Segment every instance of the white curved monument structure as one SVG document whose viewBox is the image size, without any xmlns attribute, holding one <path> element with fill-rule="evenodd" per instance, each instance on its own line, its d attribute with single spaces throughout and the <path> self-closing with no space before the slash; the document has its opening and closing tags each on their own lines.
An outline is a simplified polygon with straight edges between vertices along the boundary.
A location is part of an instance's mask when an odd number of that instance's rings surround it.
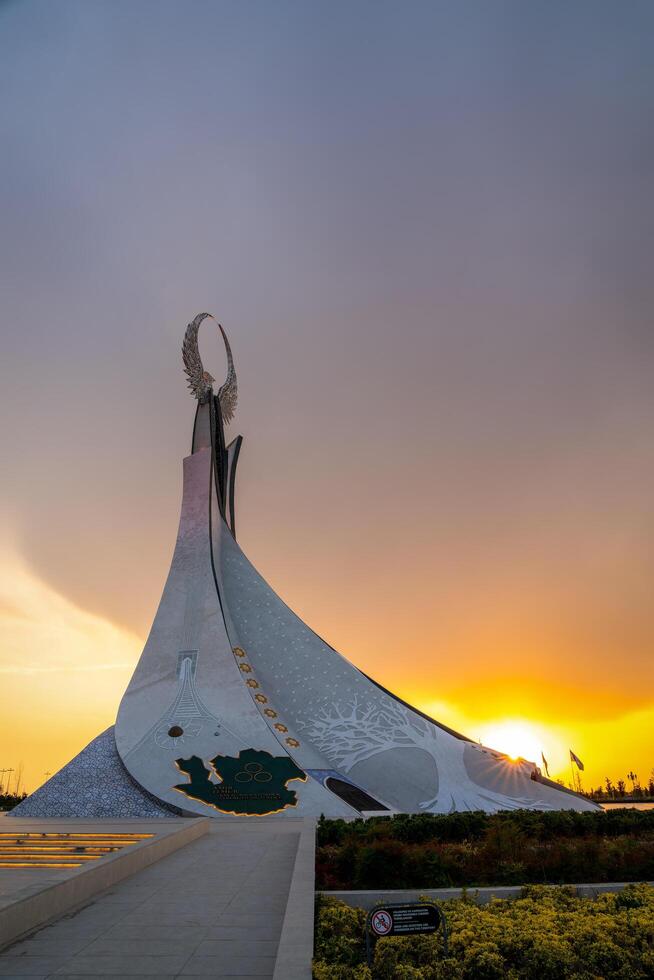
<svg viewBox="0 0 654 980">
<path fill-rule="evenodd" d="M 142 656 L 120 705 L 116 724 L 13 812 L 17 815 L 85 816 L 199 814 L 225 819 L 270 815 L 351 817 L 367 813 L 509 809 L 595 809 L 595 805 L 544 777 L 533 763 L 514 761 L 447 728 L 400 700 L 353 666 L 312 631 L 280 599 L 242 553 L 235 536 L 234 486 L 241 436 L 226 445 L 223 430 L 236 408 L 237 383 L 230 347 L 223 330 L 228 362 L 228 378 L 215 395 L 212 377 L 203 369 L 198 350 L 198 328 L 208 314 L 201 314 L 187 328 L 182 352 L 190 389 L 198 401 L 190 454 L 184 461 L 183 496 L 178 536 L 168 579 Z M 110 795 L 101 797 L 96 784 L 108 774 L 116 786 Z"/>
</svg>

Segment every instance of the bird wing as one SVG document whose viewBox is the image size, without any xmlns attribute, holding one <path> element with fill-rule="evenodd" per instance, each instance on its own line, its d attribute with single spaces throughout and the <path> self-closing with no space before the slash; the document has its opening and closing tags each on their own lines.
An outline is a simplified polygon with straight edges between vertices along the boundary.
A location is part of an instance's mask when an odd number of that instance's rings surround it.
<svg viewBox="0 0 654 980">
<path fill-rule="evenodd" d="M 204 370 L 199 351 L 198 338 L 198 332 L 201 322 L 212 314 L 202 313 L 195 317 L 186 329 L 182 346 L 182 355 L 184 366 L 184 370 L 188 380 L 188 386 L 192 394 L 201 402 L 205 402 L 212 388 L 204 378 Z"/>
<path fill-rule="evenodd" d="M 206 401 L 212 390 L 211 382 L 215 379 L 206 376 L 199 351 L 198 337 L 199 327 L 203 320 L 208 317 L 215 319 L 211 313 L 201 313 L 187 326 L 182 346 L 182 356 L 189 387 L 193 395 L 202 403 Z M 222 326 L 218 324 L 224 341 L 227 359 L 227 376 L 217 395 L 223 419 L 226 424 L 234 417 L 237 401 L 237 380 L 231 348 L 226 334 Z"/>
<path fill-rule="evenodd" d="M 224 422 L 228 424 L 234 416 L 237 402 L 237 379 L 230 345 L 223 327 L 219 323 L 219 328 L 222 334 L 225 345 L 228 365 L 227 377 L 225 381 L 218 391 L 218 397 Z"/>
</svg>

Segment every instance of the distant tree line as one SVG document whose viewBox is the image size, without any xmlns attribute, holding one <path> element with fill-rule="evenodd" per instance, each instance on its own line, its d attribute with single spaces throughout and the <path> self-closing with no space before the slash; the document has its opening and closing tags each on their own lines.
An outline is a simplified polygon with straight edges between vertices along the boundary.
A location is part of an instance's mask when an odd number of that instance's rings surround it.
<svg viewBox="0 0 654 980">
<path fill-rule="evenodd" d="M 316 829 L 316 889 L 321 890 L 367 890 L 440 888 L 539 883 L 654 881 L 654 810 L 619 806 L 589 812 L 517 810 L 491 814 L 479 811 L 448 814 L 409 814 L 349 821 L 320 819 Z M 482 973 L 469 975 L 467 980 L 499 980 L 505 973 Z M 528 973 L 529 978 L 564 977 L 563 973 Z M 602 974 L 618 978 L 617 972 Z"/>
<path fill-rule="evenodd" d="M 28 794 L 25 789 L 23 783 L 23 762 L 21 761 L 16 769 L 12 768 L 0 768 L 0 812 L 10 810 L 24 800 Z"/>
<path fill-rule="evenodd" d="M 0 793 L 0 812 L 11 810 L 26 798 L 28 794 L 25 792 L 21 793 Z"/>
<path fill-rule="evenodd" d="M 639 801 L 654 801 L 654 769 L 652 769 L 648 779 L 641 782 L 638 774 L 633 771 L 628 772 L 625 779 L 618 779 L 614 784 L 610 777 L 605 777 L 604 784 L 597 787 L 592 787 L 583 793 L 588 797 L 597 801 L 608 800 L 621 800 L 625 799 Z"/>
</svg>

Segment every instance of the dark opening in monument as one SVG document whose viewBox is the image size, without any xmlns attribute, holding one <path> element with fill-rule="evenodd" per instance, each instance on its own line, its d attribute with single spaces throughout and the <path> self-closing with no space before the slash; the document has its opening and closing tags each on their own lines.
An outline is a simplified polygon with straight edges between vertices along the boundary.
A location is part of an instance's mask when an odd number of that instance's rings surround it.
<svg viewBox="0 0 654 980">
<path fill-rule="evenodd" d="M 365 811 L 386 811 L 388 808 L 357 787 L 340 779 L 331 776 L 326 779 L 325 784 L 327 788 L 360 812 Z"/>
<path fill-rule="evenodd" d="M 183 735 L 183 730 L 179 725 L 174 725 L 168 730 L 168 735 L 173 738 L 179 737 Z"/>
</svg>

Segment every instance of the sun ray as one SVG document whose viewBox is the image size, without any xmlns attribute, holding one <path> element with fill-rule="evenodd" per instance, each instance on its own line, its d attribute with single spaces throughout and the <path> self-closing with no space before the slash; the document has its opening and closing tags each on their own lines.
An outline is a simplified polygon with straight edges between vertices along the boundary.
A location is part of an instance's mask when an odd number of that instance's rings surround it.
<svg viewBox="0 0 654 980">
<path fill-rule="evenodd" d="M 541 754 L 544 750 L 544 742 L 543 737 L 536 726 L 529 722 L 519 719 L 508 719 L 496 722 L 492 722 L 482 728 L 480 735 L 481 742 L 488 747 L 504 753 L 513 759 L 521 758 L 540 765 L 541 761 Z"/>
</svg>

